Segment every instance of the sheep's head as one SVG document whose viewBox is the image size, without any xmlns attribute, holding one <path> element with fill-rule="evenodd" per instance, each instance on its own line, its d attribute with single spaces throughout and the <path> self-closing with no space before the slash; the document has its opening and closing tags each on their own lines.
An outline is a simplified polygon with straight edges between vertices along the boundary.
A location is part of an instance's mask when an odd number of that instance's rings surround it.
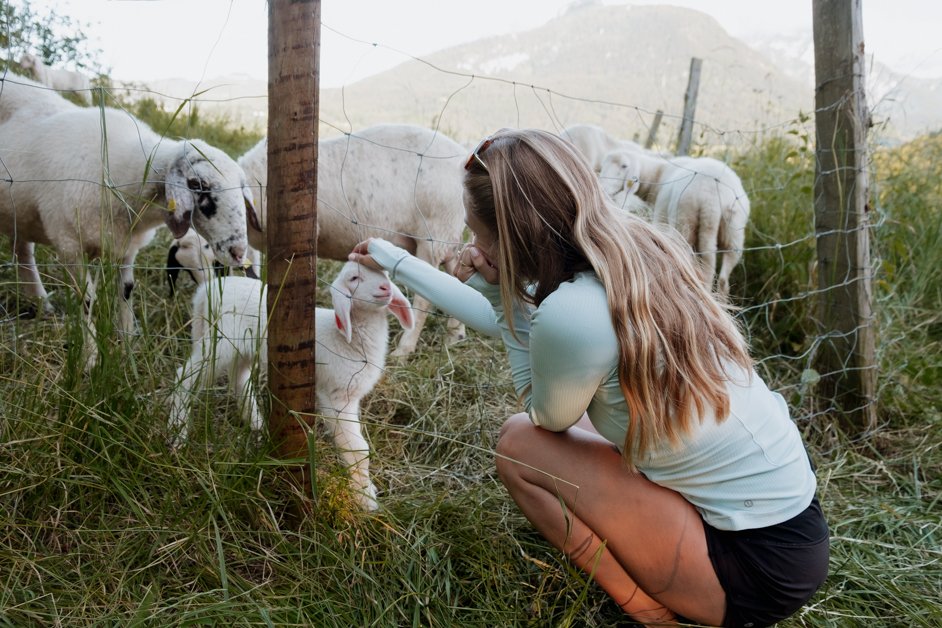
<svg viewBox="0 0 942 628">
<path fill-rule="evenodd" d="M 344 335 L 348 343 L 352 341 L 352 331 L 351 316 L 352 308 L 376 310 L 388 308 L 404 328 L 410 329 L 415 325 L 411 304 L 396 285 L 392 283 L 385 272 L 371 269 L 354 262 L 346 262 L 331 285 L 331 294 L 337 327 Z"/>
<path fill-rule="evenodd" d="M 174 239 L 169 249 L 166 270 L 171 296 L 173 296 L 177 277 L 181 271 L 186 271 L 198 286 L 212 278 L 215 270 L 215 257 L 210 243 L 191 228 L 180 238 Z"/>
<path fill-rule="evenodd" d="M 620 150 L 607 153 L 603 158 L 599 176 L 600 182 L 603 189 L 609 196 L 613 197 L 624 190 L 631 194 L 635 194 L 640 186 L 640 164 L 639 157 L 628 151 Z"/>
<path fill-rule="evenodd" d="M 217 260 L 228 266 L 243 266 L 248 245 L 247 227 L 261 231 L 250 190 L 243 171 L 231 158 L 221 151 L 197 140 L 181 142 L 179 154 L 169 165 L 166 177 L 165 190 L 168 211 L 165 221 L 175 238 L 182 238 L 191 227 L 209 242 Z"/>
</svg>

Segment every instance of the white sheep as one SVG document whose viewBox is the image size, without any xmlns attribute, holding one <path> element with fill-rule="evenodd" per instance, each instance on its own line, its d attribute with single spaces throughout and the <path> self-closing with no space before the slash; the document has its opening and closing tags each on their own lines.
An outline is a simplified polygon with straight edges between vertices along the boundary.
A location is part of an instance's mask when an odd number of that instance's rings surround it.
<svg viewBox="0 0 942 628">
<path fill-rule="evenodd" d="M 88 77 L 80 72 L 54 68 L 43 63 L 40 58 L 29 53 L 24 53 L 19 62 L 24 71 L 30 73 L 39 82 L 58 91 L 68 91 L 74 93 L 86 104 L 91 105 L 92 101 L 91 85 Z"/>
<path fill-rule="evenodd" d="M 453 269 L 464 229 L 462 166 L 468 150 L 440 132 L 414 125 L 382 124 L 349 135 L 319 141 L 317 194 L 318 230 L 317 252 L 319 257 L 344 261 L 356 244 L 370 237 L 381 237 L 391 241 L 433 265 Z M 267 143 L 264 139 L 238 159 L 254 192 L 262 228 L 266 226 Z M 431 305 L 425 298 L 415 296 L 416 326 L 402 335 L 393 356 L 408 355 L 414 351 Z M 450 342 L 464 338 L 465 328 L 452 318 L 448 324 Z M 266 233 L 249 233 L 251 247 L 262 251 L 266 249 Z"/>
<path fill-rule="evenodd" d="M 717 292 L 728 296 L 730 274 L 741 258 L 750 208 L 749 200 L 739 177 L 729 166 L 715 159 L 703 157 L 666 157 L 642 151 L 620 149 L 605 154 L 599 175 L 601 186 L 612 198 L 639 197 L 651 207 L 650 216 L 652 221 L 672 226 L 682 234 L 698 256 L 704 283 L 712 289 L 715 276 Z M 717 254 L 721 259 L 719 274 L 715 275 Z"/>
<path fill-rule="evenodd" d="M 653 222 L 668 224 L 678 230 L 691 245 L 698 256 L 704 283 L 712 289 L 715 276 L 717 293 L 728 297 L 731 273 L 742 257 L 750 207 L 749 200 L 739 177 L 728 165 L 711 157 L 676 157 L 661 173 L 653 209 Z M 717 254 L 721 259 L 719 273 L 716 273 Z"/>
<path fill-rule="evenodd" d="M 153 239 L 156 229 L 165 223 L 176 237 L 183 236 L 191 226 L 210 241 L 216 259 L 229 266 L 241 266 L 247 247 L 247 223 L 258 228 L 252 197 L 241 168 L 224 153 L 200 140 L 172 140 L 160 136 L 124 110 L 81 108 L 40 88 L 32 81 L 9 74 L 3 80 L 0 103 L 9 102 L 23 109 L 9 112 L 0 104 L 5 121 L 0 124 L 0 171 L 3 181 L 0 191 L 0 231 L 12 239 L 19 282 L 28 296 L 41 300 L 48 310 L 48 297 L 35 263 L 34 242 L 53 246 L 77 290 L 84 293 L 88 315 L 94 298 L 95 282 L 82 266 L 84 257 L 118 264 L 120 302 L 119 331 L 130 331 L 135 325 L 129 298 L 134 285 L 133 264 L 139 250 Z M 85 349 L 86 367 L 93 365 L 97 358 L 90 338 L 92 325 L 87 321 Z M 41 115 L 31 116 L 31 95 L 35 95 Z"/>
<path fill-rule="evenodd" d="M 608 152 L 624 149 L 642 151 L 646 150 L 639 144 L 629 140 L 620 140 L 611 136 L 600 126 L 586 124 L 578 124 L 567 127 L 559 133 L 560 137 L 572 143 L 586 159 L 589 164 L 596 173 L 600 172 L 602 165 L 603 158 Z"/>
<path fill-rule="evenodd" d="M 166 269 L 170 293 L 170 297 L 174 295 L 177 278 L 182 271 L 186 272 L 197 285 L 201 285 L 215 276 L 216 268 L 215 258 L 210 243 L 193 229 L 189 229 L 182 237 L 173 239 L 169 248 Z"/>
<path fill-rule="evenodd" d="M 376 490 L 369 476 L 369 447 L 363 435 L 359 417 L 360 400 L 370 392 L 383 374 L 389 334 L 387 313 L 392 312 L 407 330 L 414 325 L 411 304 L 385 273 L 347 261 L 331 284 L 332 309 L 316 308 L 314 324 L 318 350 L 315 383 L 318 409 L 345 465 L 349 468 L 358 503 L 365 510 L 377 509 Z M 230 393 L 240 401 L 244 420 L 256 431 L 264 429 L 252 378 L 252 369 L 257 366 L 260 382 L 267 377 L 267 304 L 266 287 L 261 281 L 231 275 L 199 286 L 193 297 L 192 354 L 178 370 L 170 407 L 171 444 L 178 447 L 188 438 L 189 406 L 195 389 L 207 387 L 227 373 Z"/>
</svg>

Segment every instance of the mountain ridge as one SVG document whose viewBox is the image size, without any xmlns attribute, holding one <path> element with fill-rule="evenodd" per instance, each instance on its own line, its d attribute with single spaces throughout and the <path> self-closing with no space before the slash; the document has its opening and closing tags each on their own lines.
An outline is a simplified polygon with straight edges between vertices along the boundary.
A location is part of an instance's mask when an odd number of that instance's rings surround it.
<svg viewBox="0 0 942 628">
<path fill-rule="evenodd" d="M 658 148 L 671 149 L 681 117 L 691 58 L 703 59 L 693 141 L 706 145 L 732 145 L 753 141 L 755 137 L 796 124 L 800 115 L 814 109 L 813 49 L 809 38 L 769 38 L 745 41 L 732 37 L 709 14 L 674 6 L 585 4 L 572 9 L 534 29 L 455 45 L 338 88 L 324 88 L 320 94 L 321 134 L 328 136 L 382 122 L 406 122 L 435 127 L 465 143 L 503 126 L 534 126 L 555 130 L 577 123 L 599 124 L 620 137 L 645 139 L 657 110 L 665 112 L 657 138 Z M 940 127 L 937 111 L 942 110 L 942 80 L 903 78 L 881 65 L 868 71 L 868 99 L 885 141 L 900 141 Z M 209 89 L 195 98 L 203 111 L 225 111 L 234 122 L 263 129 L 267 114 L 264 80 L 205 80 L 197 90 L 192 84 L 153 80 L 149 87 L 165 94 L 191 96 L 195 91 Z"/>
</svg>

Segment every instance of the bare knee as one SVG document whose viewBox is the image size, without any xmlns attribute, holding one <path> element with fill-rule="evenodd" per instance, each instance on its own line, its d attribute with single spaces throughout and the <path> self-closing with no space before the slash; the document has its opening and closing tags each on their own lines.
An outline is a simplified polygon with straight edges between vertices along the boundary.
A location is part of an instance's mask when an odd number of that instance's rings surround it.
<svg viewBox="0 0 942 628">
<path fill-rule="evenodd" d="M 532 430 L 539 429 L 535 427 L 526 413 L 519 413 L 513 415 L 506 420 L 500 428 L 498 441 L 495 449 L 497 470 L 501 478 L 505 478 L 510 474 L 518 473 L 516 461 L 523 459 L 528 443 L 532 443 Z"/>
</svg>

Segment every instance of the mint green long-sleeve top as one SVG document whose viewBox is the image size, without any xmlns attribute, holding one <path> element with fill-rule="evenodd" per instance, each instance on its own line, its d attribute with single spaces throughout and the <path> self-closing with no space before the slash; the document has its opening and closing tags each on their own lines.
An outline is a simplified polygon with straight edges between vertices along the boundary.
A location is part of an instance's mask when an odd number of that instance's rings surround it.
<svg viewBox="0 0 942 628">
<path fill-rule="evenodd" d="M 550 431 L 563 431 L 574 425 L 585 413 L 598 432 L 620 450 L 624 445 L 629 418 L 628 406 L 618 381 L 618 345 L 603 286 L 593 272 L 583 272 L 561 285 L 536 308 L 520 306 L 511 313 L 515 335 L 511 334 L 497 285 L 490 285 L 476 273 L 465 284 L 384 240 L 373 239 L 369 246 L 370 255 L 397 280 L 481 334 L 502 338 L 508 354 L 513 385 L 533 423 Z M 727 384 L 731 409 L 728 418 L 719 422 L 711 413 L 698 422 L 678 446 L 663 445 L 635 464 L 649 480 L 679 493 L 697 508 L 707 523 L 721 530 L 754 529 L 786 521 L 808 507 L 816 489 L 816 480 L 799 433 L 780 394 L 770 390 L 756 372 L 733 372 Z"/>
</svg>

